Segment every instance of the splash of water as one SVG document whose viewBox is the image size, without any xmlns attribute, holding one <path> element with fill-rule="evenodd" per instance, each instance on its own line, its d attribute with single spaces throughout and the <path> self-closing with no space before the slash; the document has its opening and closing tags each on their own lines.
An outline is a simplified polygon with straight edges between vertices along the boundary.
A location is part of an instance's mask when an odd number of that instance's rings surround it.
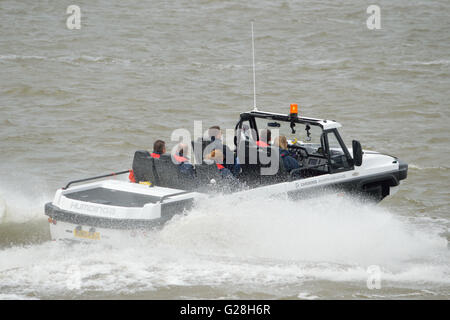
<svg viewBox="0 0 450 320">
<path fill-rule="evenodd" d="M 319 280 L 338 282 L 350 281 L 366 288 L 367 266 L 377 264 L 383 272 L 383 281 L 389 281 L 392 288 L 398 282 L 402 288 L 425 282 L 435 286 L 450 285 L 450 258 L 444 239 L 433 233 L 416 228 L 414 224 L 378 206 L 361 203 L 345 197 L 327 196 L 296 202 L 284 198 L 276 199 L 253 198 L 238 201 L 235 195 L 219 196 L 197 203 L 193 210 L 176 217 L 160 230 L 156 230 L 146 239 L 131 242 L 121 241 L 113 246 L 77 244 L 68 246 L 62 243 L 49 242 L 25 247 L 12 247 L 0 251 L 0 292 L 29 297 L 69 297 L 91 295 L 100 295 L 105 292 L 123 295 L 141 292 L 156 292 L 161 288 L 175 287 L 204 286 L 218 288 L 225 294 L 233 295 L 236 290 L 243 292 L 266 292 L 280 296 L 317 297 L 317 293 L 305 293 L 303 286 L 305 282 Z M 68 288 L 67 281 L 73 278 L 75 269 L 75 279 L 80 279 L 79 290 Z M 16 288 L 11 293 L 8 288 Z"/>
<path fill-rule="evenodd" d="M 353 199 L 333 195 L 296 202 L 285 199 L 274 200 L 261 198 L 249 199 L 236 203 L 236 198 L 232 195 L 209 199 L 198 204 L 195 209 L 187 215 L 176 218 L 163 229 L 157 236 L 159 242 L 207 254 L 211 253 L 234 256 L 289 260 L 369 265 L 369 264 L 392 265 L 418 258 L 426 259 L 436 253 L 436 249 L 445 247 L 446 240 L 438 236 L 420 231 L 387 210 L 375 205 L 361 203 Z"/>
<path fill-rule="evenodd" d="M 44 206 L 45 202 L 48 202 L 51 197 L 45 194 L 41 189 L 37 190 L 37 187 L 28 186 L 30 187 L 9 184 L 8 186 L 0 186 L 0 223 L 22 223 L 37 219 L 44 219 Z"/>
</svg>

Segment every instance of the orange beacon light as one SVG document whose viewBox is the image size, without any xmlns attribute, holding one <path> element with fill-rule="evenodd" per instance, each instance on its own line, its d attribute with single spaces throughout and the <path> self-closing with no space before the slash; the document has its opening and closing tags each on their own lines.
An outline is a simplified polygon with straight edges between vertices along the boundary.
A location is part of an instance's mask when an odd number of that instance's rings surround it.
<svg viewBox="0 0 450 320">
<path fill-rule="evenodd" d="M 297 117 L 298 115 L 298 105 L 296 104 L 291 104 L 290 107 L 290 116 L 293 117 Z"/>
</svg>

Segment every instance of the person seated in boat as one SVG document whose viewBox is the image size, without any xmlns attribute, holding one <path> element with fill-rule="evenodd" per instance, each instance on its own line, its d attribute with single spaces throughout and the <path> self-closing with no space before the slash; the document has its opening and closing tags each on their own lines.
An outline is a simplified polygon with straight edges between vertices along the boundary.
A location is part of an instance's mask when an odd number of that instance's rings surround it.
<svg viewBox="0 0 450 320">
<path fill-rule="evenodd" d="M 149 154 L 154 158 L 160 158 L 161 156 L 162 155 L 166 153 L 166 149 L 165 142 L 161 140 L 156 140 L 154 143 L 153 147 L 153 151 Z"/>
<path fill-rule="evenodd" d="M 240 132 L 240 139 L 241 141 L 245 141 L 249 142 L 251 140 L 250 135 L 251 135 L 250 131 L 250 127 L 246 124 L 243 124 L 241 129 Z"/>
<path fill-rule="evenodd" d="M 161 156 L 162 155 L 166 153 L 166 151 L 165 142 L 161 140 L 156 140 L 153 145 L 153 150 L 151 154 L 150 152 L 150 156 L 154 158 L 158 158 L 158 160 Z M 129 178 L 130 182 L 136 183 L 136 179 L 133 170 L 130 170 Z"/>
<path fill-rule="evenodd" d="M 214 149 L 213 151 L 206 156 L 206 160 L 210 160 L 213 161 L 222 178 L 227 179 L 236 180 L 236 179 L 230 170 L 223 165 L 224 157 L 223 152 L 219 149 Z"/>
<path fill-rule="evenodd" d="M 213 126 L 208 129 L 208 134 L 210 138 L 211 142 L 209 148 L 212 148 L 212 150 L 216 149 L 223 150 L 223 153 L 224 151 L 226 156 L 226 152 L 232 153 L 228 146 L 224 145 L 222 139 L 222 132 L 220 126 L 215 125 L 217 126 Z"/>
<path fill-rule="evenodd" d="M 222 151 L 222 155 L 224 159 L 222 164 L 235 175 L 240 173 L 241 169 L 238 157 L 234 153 L 227 145 L 223 144 L 222 137 L 222 133 L 220 127 L 216 125 L 209 128 L 208 131 L 211 141 L 210 145 L 206 148 L 213 151 L 217 149 Z M 226 155 L 233 155 L 233 161 L 227 161 Z"/>
<path fill-rule="evenodd" d="M 187 175 L 192 175 L 192 177 L 194 173 L 194 169 L 187 155 L 188 153 L 188 145 L 183 143 L 179 143 L 176 148 L 175 151 L 173 158 L 176 164 L 178 164 L 180 172 Z"/>
<path fill-rule="evenodd" d="M 260 133 L 260 138 L 256 143 L 258 147 L 268 147 L 270 146 L 271 136 L 271 130 L 269 129 L 262 129 Z"/>
<path fill-rule="evenodd" d="M 279 147 L 279 153 L 284 165 L 285 169 L 289 172 L 294 169 L 300 168 L 300 166 L 297 160 L 289 153 L 288 149 L 288 145 L 286 136 L 279 136 L 275 138 L 274 145 L 278 147 Z"/>
<path fill-rule="evenodd" d="M 188 151 L 188 145 L 183 143 L 179 143 L 176 147 L 175 149 L 174 158 L 179 163 L 189 162 Z"/>
</svg>

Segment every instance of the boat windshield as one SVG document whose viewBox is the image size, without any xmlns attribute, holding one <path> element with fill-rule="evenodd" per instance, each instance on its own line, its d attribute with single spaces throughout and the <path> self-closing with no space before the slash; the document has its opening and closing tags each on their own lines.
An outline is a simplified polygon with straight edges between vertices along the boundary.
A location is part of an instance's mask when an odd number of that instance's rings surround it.
<svg viewBox="0 0 450 320">
<path fill-rule="evenodd" d="M 286 136 L 287 140 L 290 145 L 296 144 L 317 151 L 317 149 L 321 147 L 322 128 L 318 126 L 295 123 L 295 128 L 294 126 L 295 134 L 293 131 L 289 122 L 269 120 L 270 119 L 255 118 L 258 130 L 258 135 L 261 139 L 264 135 L 263 131 L 267 129 L 271 131 L 271 145 L 277 136 Z"/>
</svg>

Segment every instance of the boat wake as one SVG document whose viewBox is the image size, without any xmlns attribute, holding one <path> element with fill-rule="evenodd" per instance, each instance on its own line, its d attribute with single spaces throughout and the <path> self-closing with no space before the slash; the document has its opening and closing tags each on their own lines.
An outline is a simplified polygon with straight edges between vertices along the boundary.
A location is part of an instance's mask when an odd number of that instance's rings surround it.
<svg viewBox="0 0 450 320">
<path fill-rule="evenodd" d="M 121 241 L 112 245 L 94 244 L 69 244 L 48 241 L 43 243 L 25 246 L 14 246 L 0 250 L 0 291 L 6 295 L 16 295 L 27 298 L 42 298 L 105 297 L 142 294 L 147 298 L 161 298 L 161 292 L 167 292 L 168 297 L 185 297 L 183 289 L 187 287 L 211 288 L 207 290 L 190 290 L 191 298 L 197 297 L 191 292 L 198 292 L 199 297 L 217 298 L 212 288 L 219 288 L 221 297 L 237 298 L 244 294 L 262 294 L 275 298 L 312 296 L 321 298 L 320 292 L 314 292 L 314 282 L 319 281 L 330 281 L 336 285 L 349 282 L 363 291 L 366 290 L 367 267 L 375 265 L 381 269 L 383 285 L 392 288 L 414 288 L 429 282 L 431 288 L 450 285 L 450 258 L 445 239 L 436 234 L 415 227 L 414 223 L 404 219 L 379 206 L 365 204 L 350 198 L 331 195 L 296 202 L 285 199 L 273 199 L 255 198 L 242 200 L 233 195 L 222 195 L 197 203 L 192 210 L 176 217 L 163 228 L 147 234 L 145 238 Z"/>
<path fill-rule="evenodd" d="M 435 249 L 445 248 L 445 240 L 436 235 L 425 233 L 382 207 L 343 196 L 331 195 L 300 201 L 291 201 L 287 199 L 276 199 L 258 198 L 236 201 L 234 195 L 212 198 L 198 203 L 193 211 L 183 216 L 176 217 L 162 230 L 158 233 L 155 241 L 207 254 L 212 252 L 226 256 L 255 257 L 291 261 L 306 261 L 369 265 L 374 264 L 393 266 L 417 258 L 428 258 L 436 253 Z"/>
</svg>

